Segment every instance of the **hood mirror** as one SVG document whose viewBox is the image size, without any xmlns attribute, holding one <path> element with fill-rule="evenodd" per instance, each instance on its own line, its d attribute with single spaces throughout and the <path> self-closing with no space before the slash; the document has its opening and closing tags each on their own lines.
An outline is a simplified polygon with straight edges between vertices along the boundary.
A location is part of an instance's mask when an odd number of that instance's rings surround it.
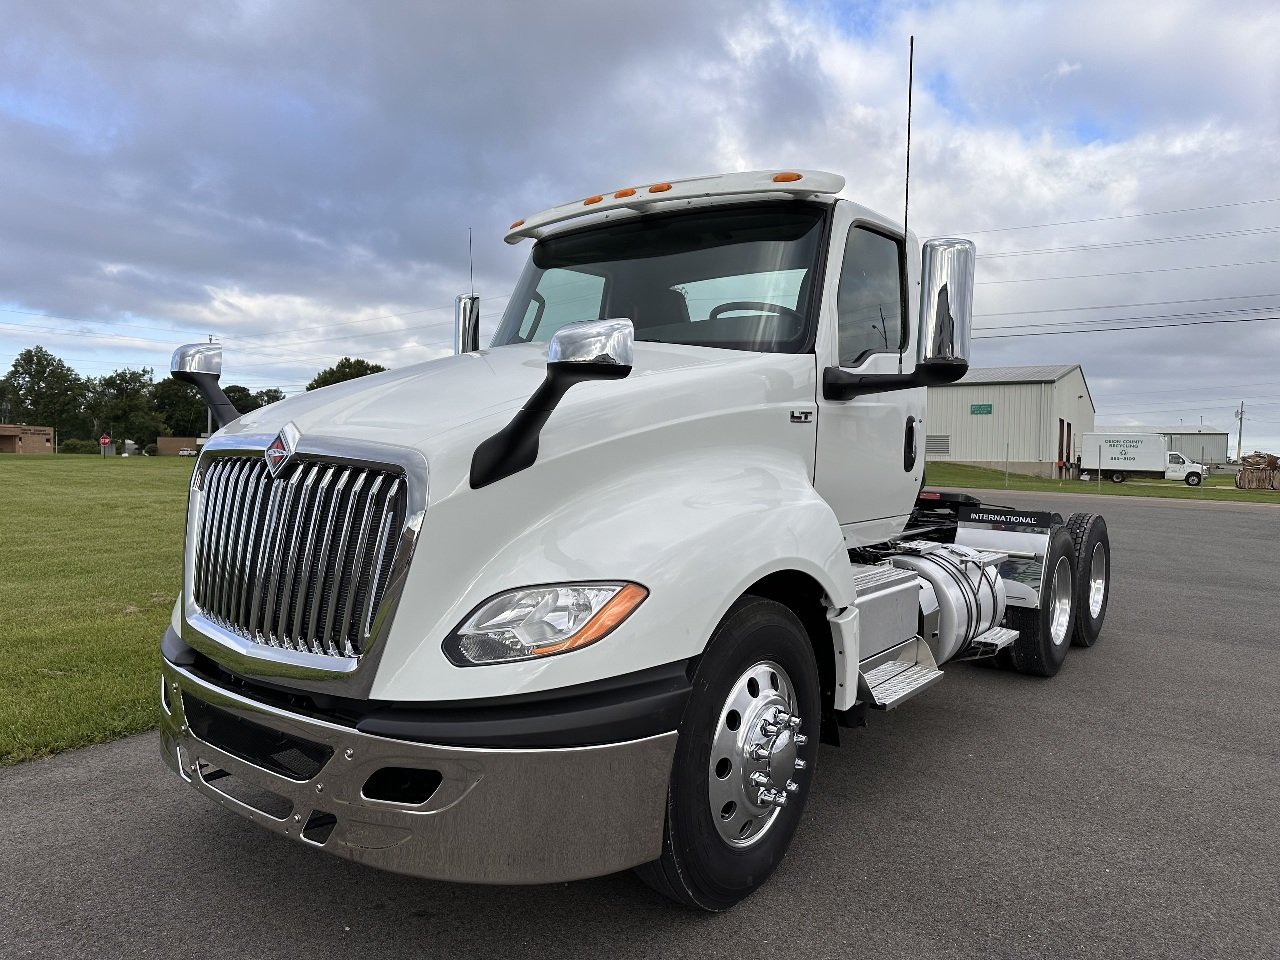
<svg viewBox="0 0 1280 960">
<path fill-rule="evenodd" d="M 171 375 L 174 379 L 193 384 L 201 394 L 209 409 L 212 419 L 219 429 L 236 420 L 240 415 L 219 385 L 222 363 L 222 348 L 220 344 L 198 343 L 181 346 L 173 353 L 171 361 Z"/>
<path fill-rule="evenodd" d="M 634 345 L 634 328 L 630 319 L 608 319 L 567 324 L 556 331 L 549 343 L 547 357 L 548 365 L 567 365 L 582 371 L 588 365 L 599 370 L 598 376 L 602 378 L 625 377 L 633 365 Z"/>
<path fill-rule="evenodd" d="M 627 377 L 633 369 L 634 329 L 630 319 L 607 319 L 567 324 L 555 332 L 548 346 L 546 378 L 507 426 L 481 443 L 473 455 L 469 485 L 475 490 L 533 466 L 538 454 L 540 431 L 567 391 L 576 384 L 593 380 L 615 380 Z"/>
</svg>

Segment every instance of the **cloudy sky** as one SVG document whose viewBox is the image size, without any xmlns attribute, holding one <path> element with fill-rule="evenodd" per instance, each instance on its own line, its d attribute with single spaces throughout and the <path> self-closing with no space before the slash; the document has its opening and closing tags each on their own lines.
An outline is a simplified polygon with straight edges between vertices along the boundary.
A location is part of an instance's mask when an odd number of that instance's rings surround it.
<svg viewBox="0 0 1280 960">
<path fill-rule="evenodd" d="M 351 3 L 321 0 L 167 3 L 0 0 L 0 138 L 0 371 L 18 350 L 39 342 L 89 376 L 127 365 L 165 368 L 173 345 L 214 334 L 226 345 L 226 381 L 297 392 L 319 368 L 351 354 L 396 367 L 447 351 L 453 295 L 468 288 L 467 228 L 474 230 L 475 283 L 491 326 L 527 252 L 501 243 L 508 222 L 549 205 L 631 184 L 731 170 L 807 167 L 844 173 L 849 197 L 881 210 L 901 210 L 908 35 L 917 37 L 911 224 L 920 235 L 965 234 L 979 242 L 975 364 L 1083 363 L 1102 422 L 1209 424 L 1234 431 L 1233 409 L 1246 402 L 1245 447 L 1280 450 L 1280 11 L 1274 2 L 903 2 L 746 0 Z"/>
</svg>

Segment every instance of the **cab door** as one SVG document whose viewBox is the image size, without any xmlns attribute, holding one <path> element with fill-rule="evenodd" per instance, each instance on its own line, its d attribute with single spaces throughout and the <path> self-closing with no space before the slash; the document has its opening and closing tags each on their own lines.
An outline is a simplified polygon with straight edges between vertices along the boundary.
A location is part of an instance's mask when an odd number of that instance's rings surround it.
<svg viewBox="0 0 1280 960">
<path fill-rule="evenodd" d="M 914 244 L 904 244 L 901 231 L 864 208 L 840 200 L 833 223 L 833 242 L 827 269 L 817 348 L 817 394 L 818 420 L 815 487 L 836 513 L 849 547 L 879 542 L 901 533 L 913 507 L 923 476 L 924 420 L 926 408 L 924 387 L 859 396 L 846 401 L 826 400 L 822 394 L 822 370 L 833 365 L 859 374 L 894 374 L 914 370 L 914 338 L 919 254 Z"/>
<path fill-rule="evenodd" d="M 1165 474 L 1165 478 L 1169 480 L 1184 480 L 1188 469 L 1186 460 L 1181 454 L 1174 452 L 1167 453 L 1167 466 Z"/>
</svg>

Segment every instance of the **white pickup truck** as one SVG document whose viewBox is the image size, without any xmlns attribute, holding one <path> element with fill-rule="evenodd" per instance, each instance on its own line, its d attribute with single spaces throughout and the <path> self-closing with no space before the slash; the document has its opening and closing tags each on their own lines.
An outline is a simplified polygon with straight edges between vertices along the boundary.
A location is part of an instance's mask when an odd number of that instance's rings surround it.
<svg viewBox="0 0 1280 960">
<path fill-rule="evenodd" d="M 1168 451 L 1168 440 L 1162 434 L 1089 433 L 1081 437 L 1081 473 L 1098 471 L 1113 482 L 1120 483 L 1130 478 L 1161 478 L 1173 481 L 1181 481 L 1190 486 L 1199 486 L 1209 471 L 1201 464 L 1193 461 L 1176 451 Z"/>
<path fill-rule="evenodd" d="M 1052 677 L 1070 649 L 1097 641 L 1109 598 L 1109 540 L 1103 518 L 993 507 L 967 497 L 922 491 L 925 390 L 966 372 L 975 250 L 967 240 L 917 241 L 896 222 L 842 198 L 843 177 L 803 170 L 735 174 L 617 189 L 515 221 L 506 241 L 533 241 L 529 260 L 489 347 L 479 347 L 476 299 L 459 297 L 456 355 L 315 391 L 239 416 L 219 388 L 220 348 L 195 344 L 174 353 L 173 374 L 201 389 L 221 429 L 204 445 L 191 482 L 182 593 L 162 642 L 162 751 L 169 766 L 192 788 L 263 827 L 362 863 L 419 876 L 490 884 L 564 881 L 632 868 L 665 896 L 707 910 L 727 909 L 766 881 L 787 851 L 813 783 L 820 742 L 833 743 L 869 709 L 891 709 L 943 680 L 943 662 L 992 656 L 1025 673 Z"/>
</svg>

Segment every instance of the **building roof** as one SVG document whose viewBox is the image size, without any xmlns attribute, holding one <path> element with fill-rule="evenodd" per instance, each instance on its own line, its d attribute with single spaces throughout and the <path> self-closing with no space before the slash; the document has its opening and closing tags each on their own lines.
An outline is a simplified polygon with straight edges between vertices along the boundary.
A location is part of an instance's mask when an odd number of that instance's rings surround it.
<svg viewBox="0 0 1280 960">
<path fill-rule="evenodd" d="M 929 389 L 944 389 L 948 386 L 961 387 L 973 385 L 1055 383 L 1074 371 L 1079 369 L 1091 406 L 1094 406 L 1090 390 L 1082 368 L 1079 364 L 1060 364 L 975 368 L 971 367 L 957 383 Z"/>
<path fill-rule="evenodd" d="M 1145 434 L 1202 434 L 1229 435 L 1227 431 L 1209 425 L 1193 424 L 1180 424 L 1171 426 L 1125 425 L 1097 425 L 1095 429 L 1099 432 Z"/>
<path fill-rule="evenodd" d="M 1080 366 L 1079 364 L 1066 364 L 1062 365 L 1041 365 L 977 368 L 970 368 L 957 385 L 986 384 L 1045 383 L 1058 381 Z"/>
</svg>

